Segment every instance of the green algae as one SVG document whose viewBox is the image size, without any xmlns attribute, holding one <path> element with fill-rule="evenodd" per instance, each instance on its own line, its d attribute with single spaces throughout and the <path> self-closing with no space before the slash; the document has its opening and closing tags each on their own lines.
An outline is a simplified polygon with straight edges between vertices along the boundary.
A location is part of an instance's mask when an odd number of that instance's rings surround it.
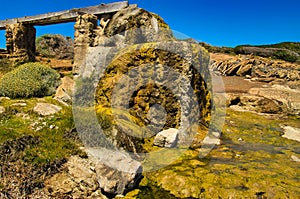
<svg viewBox="0 0 300 199">
<path fill-rule="evenodd" d="M 144 178 L 135 194 L 132 198 L 229 198 L 295 198 L 299 197 L 300 178 L 299 163 L 292 160 L 290 156 L 294 155 L 299 156 L 300 143 L 298 142 L 281 137 L 282 133 L 280 126 L 283 125 L 299 126 L 299 117 L 296 116 L 283 118 L 270 118 L 252 113 L 236 112 L 228 110 L 226 119 L 221 138 L 221 145 L 212 150 L 208 156 L 202 159 L 198 159 L 198 150 L 188 150 L 179 158 L 169 165 L 159 170 L 150 172 L 144 173 Z"/>
</svg>

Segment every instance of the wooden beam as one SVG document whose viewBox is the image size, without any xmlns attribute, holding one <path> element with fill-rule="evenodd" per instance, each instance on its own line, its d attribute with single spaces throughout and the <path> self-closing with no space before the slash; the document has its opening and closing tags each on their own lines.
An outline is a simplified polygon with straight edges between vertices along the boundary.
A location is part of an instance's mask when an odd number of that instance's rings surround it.
<svg viewBox="0 0 300 199">
<path fill-rule="evenodd" d="M 96 15 L 109 14 L 116 12 L 128 6 L 128 2 L 126 1 L 121 1 L 123 2 L 119 2 L 108 4 L 102 4 L 95 6 L 86 7 L 84 8 L 74 9 L 63 11 L 55 12 L 33 16 L 27 16 L 19 18 L 9 19 L 4 20 L 0 21 L 0 30 L 5 30 L 6 25 L 14 24 L 18 23 L 36 25 L 46 25 L 63 23 L 70 22 L 75 22 L 77 17 L 84 14 L 92 14 Z"/>
</svg>

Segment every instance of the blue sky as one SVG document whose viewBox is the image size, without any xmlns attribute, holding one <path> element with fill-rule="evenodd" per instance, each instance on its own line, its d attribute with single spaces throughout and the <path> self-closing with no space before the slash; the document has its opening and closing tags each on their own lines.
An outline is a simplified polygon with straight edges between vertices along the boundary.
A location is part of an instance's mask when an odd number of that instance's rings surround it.
<svg viewBox="0 0 300 199">
<path fill-rule="evenodd" d="M 142 8 L 159 14 L 173 29 L 199 41 L 203 41 L 216 46 L 234 46 L 242 44 L 268 44 L 286 41 L 296 41 L 300 42 L 300 0 L 184 0 L 130 0 L 131 4 L 136 3 Z M 40 1 L 36 0 L 1 0 L 0 15 L 0 20 L 11 18 L 26 16 L 76 8 L 95 5 L 102 3 L 115 2 L 111 0 L 44 0 Z M 68 36 L 73 36 L 74 32 L 73 23 L 67 24 L 37 27 L 37 36 L 48 33 L 62 34 Z M 5 31 L 0 31 L 0 48 L 5 48 Z"/>
</svg>

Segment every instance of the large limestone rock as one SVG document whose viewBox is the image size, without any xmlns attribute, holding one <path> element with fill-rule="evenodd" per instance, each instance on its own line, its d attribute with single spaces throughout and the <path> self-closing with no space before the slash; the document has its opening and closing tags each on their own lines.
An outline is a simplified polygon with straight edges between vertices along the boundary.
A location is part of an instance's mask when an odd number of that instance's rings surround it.
<svg viewBox="0 0 300 199">
<path fill-rule="evenodd" d="M 159 16 L 134 6 L 130 6 L 118 12 L 111 18 L 104 15 L 98 27 L 96 17 L 89 15 L 84 15 L 76 21 L 75 46 L 75 53 L 83 57 L 75 57 L 75 67 L 76 79 L 79 83 L 75 90 L 75 110 L 82 111 L 84 107 L 94 106 L 96 100 L 96 107 L 103 107 L 98 109 L 111 109 L 108 114 L 111 119 L 114 131 L 108 131 L 104 132 L 111 142 L 104 139 L 101 143 L 111 143 L 130 152 L 138 153 L 144 151 L 140 146 L 144 138 L 148 138 L 165 129 L 172 128 L 181 128 L 180 140 L 188 142 L 190 137 L 186 129 L 194 123 L 208 124 L 210 117 L 211 106 L 210 83 L 210 75 L 208 67 L 209 55 L 206 50 L 198 45 L 182 41 L 175 41 L 169 28 Z M 90 140 L 85 143 L 92 143 L 93 148 L 98 143 L 93 140 L 103 140 L 102 137 L 95 138 L 97 130 L 89 130 L 98 123 L 87 126 L 81 122 L 83 137 Z M 82 114 L 78 114 L 78 118 L 82 121 Z M 97 117 L 103 118 L 103 111 Z M 78 34 L 83 32 L 85 36 Z M 91 111 L 88 115 L 94 115 Z"/>
<path fill-rule="evenodd" d="M 183 42 L 161 42 L 156 43 L 149 43 L 131 46 L 120 51 L 107 67 L 98 85 L 95 96 L 97 104 L 108 108 L 112 107 L 115 120 L 120 129 L 126 129 L 120 120 L 124 121 L 125 116 L 117 115 L 116 112 L 126 112 L 138 119 L 155 134 L 162 130 L 170 128 L 180 128 L 185 129 L 193 123 L 208 122 L 211 108 L 209 84 L 210 78 L 208 68 L 208 54 L 201 47 Z M 141 138 L 140 132 L 134 130 L 133 134 L 127 135 L 133 139 Z M 195 62 L 183 59 L 184 56 L 195 57 Z M 89 63 L 85 67 L 96 66 L 91 71 L 98 71 L 97 64 L 93 65 Z M 185 130 L 179 136 L 181 141 L 183 141 Z M 118 143 L 122 146 L 126 145 L 122 140 Z M 165 121 L 163 126 L 159 121 Z M 97 47 L 94 53 L 97 54 Z M 125 124 L 131 123 L 128 120 Z M 96 57 L 92 54 L 88 56 Z M 128 129 L 124 133 L 128 133 Z"/>
<path fill-rule="evenodd" d="M 127 8 L 123 9 L 116 13 L 108 23 L 104 29 L 104 36 L 110 37 L 118 35 L 119 42 L 110 43 L 111 45 L 115 44 L 119 45 L 130 44 L 136 44 L 148 42 L 153 42 L 164 41 L 174 39 L 171 31 L 168 25 L 164 22 L 162 18 L 155 14 L 147 11 L 143 9 L 139 8 L 135 5 L 132 5 Z M 103 43 L 102 37 L 97 37 L 98 41 L 100 45 L 107 45 L 109 44 L 107 41 Z"/>
<path fill-rule="evenodd" d="M 121 195 L 130 190 L 134 188 L 139 180 L 141 179 L 142 175 L 142 168 L 141 163 L 133 159 L 128 155 L 119 151 L 104 149 L 106 148 L 88 148 L 87 151 L 91 158 L 95 164 L 95 170 L 97 174 L 97 178 L 99 185 L 106 193 L 116 195 Z"/>
<path fill-rule="evenodd" d="M 70 157 L 67 163 L 63 166 L 64 168 L 61 172 L 54 175 L 45 182 L 45 188 L 49 195 L 56 198 L 72 197 L 73 198 L 93 198 L 106 199 L 105 194 L 110 196 L 115 195 L 121 195 L 134 188 L 141 177 L 142 169 L 140 163 L 130 158 L 128 155 L 114 151 L 110 151 L 105 149 L 88 148 L 89 159 L 85 159 L 75 156 Z"/>
</svg>

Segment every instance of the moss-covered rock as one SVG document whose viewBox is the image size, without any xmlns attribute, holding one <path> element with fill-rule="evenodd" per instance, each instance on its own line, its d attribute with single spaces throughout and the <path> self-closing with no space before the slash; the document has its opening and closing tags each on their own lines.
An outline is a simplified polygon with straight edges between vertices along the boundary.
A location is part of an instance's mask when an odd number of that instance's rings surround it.
<svg viewBox="0 0 300 199">
<path fill-rule="evenodd" d="M 159 132 L 162 128 L 166 129 L 171 128 L 178 128 L 182 126 L 189 126 L 188 122 L 200 124 L 209 122 L 211 108 L 210 91 L 210 78 L 208 68 L 208 53 L 197 45 L 191 45 L 184 42 L 163 43 L 149 43 L 131 46 L 124 49 L 115 56 L 111 63 L 107 67 L 103 76 L 100 80 L 97 89 L 95 97 L 97 104 L 107 108 L 113 107 L 113 116 L 120 128 L 124 128 L 131 120 L 123 121 L 124 116 L 114 113 L 114 110 L 123 109 L 131 115 L 141 121 L 142 127 L 147 126 L 152 131 L 152 136 Z M 165 122 L 161 126 L 160 122 L 162 122 L 166 113 Z M 193 61 L 185 59 L 191 56 Z M 162 108 L 166 112 L 160 112 Z M 126 129 L 128 134 L 128 124 Z M 132 135 L 139 134 L 138 132 Z"/>
</svg>

